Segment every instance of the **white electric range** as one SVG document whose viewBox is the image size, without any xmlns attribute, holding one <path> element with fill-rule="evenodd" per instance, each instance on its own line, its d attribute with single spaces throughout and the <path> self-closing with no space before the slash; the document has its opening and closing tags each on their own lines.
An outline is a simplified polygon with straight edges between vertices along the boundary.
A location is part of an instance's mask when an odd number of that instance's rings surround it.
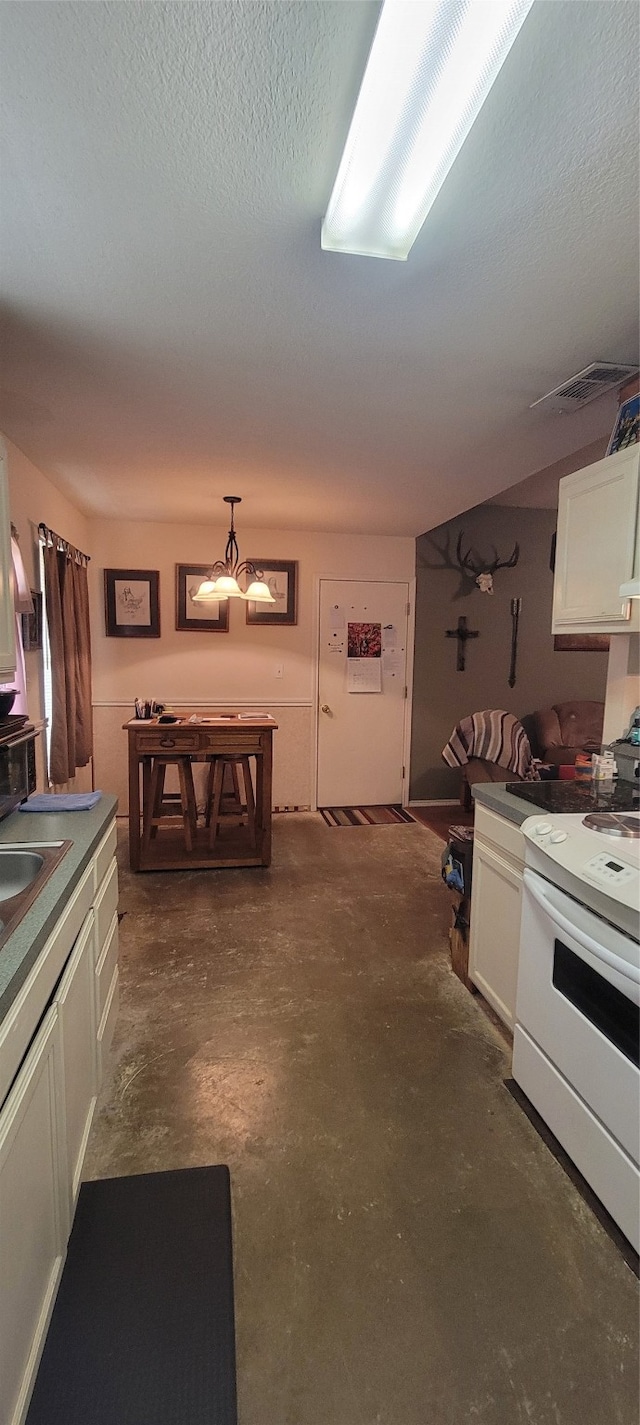
<svg viewBox="0 0 640 1425">
<path fill-rule="evenodd" d="M 640 813 L 635 812 L 533 815 L 521 826 L 525 837 L 525 866 L 514 1040 L 513 1076 L 637 1251 L 640 1247 L 640 1084 L 639 1055 L 640 997 Z"/>
</svg>

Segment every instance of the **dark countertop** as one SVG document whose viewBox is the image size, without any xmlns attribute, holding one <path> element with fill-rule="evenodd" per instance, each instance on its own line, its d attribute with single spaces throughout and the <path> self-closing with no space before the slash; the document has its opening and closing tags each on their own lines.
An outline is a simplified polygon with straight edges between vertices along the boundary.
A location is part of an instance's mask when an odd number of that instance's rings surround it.
<svg viewBox="0 0 640 1425">
<path fill-rule="evenodd" d="M 0 1022 L 4 1018 L 59 918 L 117 810 L 117 798 L 103 793 L 101 800 L 89 811 L 53 813 L 14 813 L 0 823 L 0 846 L 21 843 L 40 843 L 69 840 L 73 843 L 20 922 L 0 950 Z"/>
<path fill-rule="evenodd" d="M 527 783 L 478 783 L 471 788 L 475 800 L 519 826 L 537 811 L 553 814 L 587 813 L 594 810 L 623 812 L 640 809 L 638 794 L 631 783 L 617 780 L 612 791 L 606 792 L 596 784 L 553 780 Z"/>
</svg>

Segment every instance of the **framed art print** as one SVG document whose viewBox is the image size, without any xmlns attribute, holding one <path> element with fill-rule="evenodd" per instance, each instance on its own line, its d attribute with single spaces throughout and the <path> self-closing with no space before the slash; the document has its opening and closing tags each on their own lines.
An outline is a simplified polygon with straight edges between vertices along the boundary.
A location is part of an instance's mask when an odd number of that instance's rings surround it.
<svg viewBox="0 0 640 1425">
<path fill-rule="evenodd" d="M 249 600 L 246 607 L 246 623 L 252 625 L 295 625 L 297 621 L 297 585 L 298 565 L 296 561 L 251 558 L 249 562 L 261 573 L 275 600 L 274 604 L 264 604 Z"/>
<path fill-rule="evenodd" d="M 106 633 L 108 637 L 160 637 L 159 578 L 159 571 L 132 569 L 104 569 L 105 591 L 105 611 Z"/>
<path fill-rule="evenodd" d="M 216 603 L 201 604 L 193 602 L 193 596 L 200 584 L 210 574 L 210 565 L 176 564 L 176 630 L 184 631 L 227 632 L 229 627 L 229 599 Z"/>
</svg>

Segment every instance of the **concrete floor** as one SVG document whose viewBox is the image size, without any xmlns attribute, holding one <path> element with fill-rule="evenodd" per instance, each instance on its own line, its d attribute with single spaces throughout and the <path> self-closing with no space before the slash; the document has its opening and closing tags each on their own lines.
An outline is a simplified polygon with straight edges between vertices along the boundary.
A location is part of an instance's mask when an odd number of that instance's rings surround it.
<svg viewBox="0 0 640 1425">
<path fill-rule="evenodd" d="M 501 1082 L 509 1070 L 509 1050 L 482 1010 L 447 968 L 447 907 L 440 880 L 441 841 L 420 825 L 329 830 L 318 815 L 276 817 L 273 869 L 131 876 L 121 859 L 121 1008 L 111 1081 L 105 1084 L 89 1148 L 86 1176 L 94 1177 L 225 1161 L 232 1173 L 240 1425 L 583 1425 L 637 1425 L 637 1283 L 616 1249 Z"/>
</svg>

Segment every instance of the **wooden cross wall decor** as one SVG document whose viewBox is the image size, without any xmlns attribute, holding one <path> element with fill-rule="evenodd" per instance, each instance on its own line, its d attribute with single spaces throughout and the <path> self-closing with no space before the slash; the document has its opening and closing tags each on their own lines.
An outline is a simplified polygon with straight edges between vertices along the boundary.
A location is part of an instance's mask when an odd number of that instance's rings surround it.
<svg viewBox="0 0 640 1425">
<path fill-rule="evenodd" d="M 466 616 L 459 616 L 456 630 L 446 630 L 446 638 L 456 638 L 458 641 L 457 660 L 456 665 L 457 671 L 465 671 L 465 666 L 466 644 L 467 640 L 479 637 L 479 631 L 472 631 L 467 628 L 467 620 Z"/>
</svg>

